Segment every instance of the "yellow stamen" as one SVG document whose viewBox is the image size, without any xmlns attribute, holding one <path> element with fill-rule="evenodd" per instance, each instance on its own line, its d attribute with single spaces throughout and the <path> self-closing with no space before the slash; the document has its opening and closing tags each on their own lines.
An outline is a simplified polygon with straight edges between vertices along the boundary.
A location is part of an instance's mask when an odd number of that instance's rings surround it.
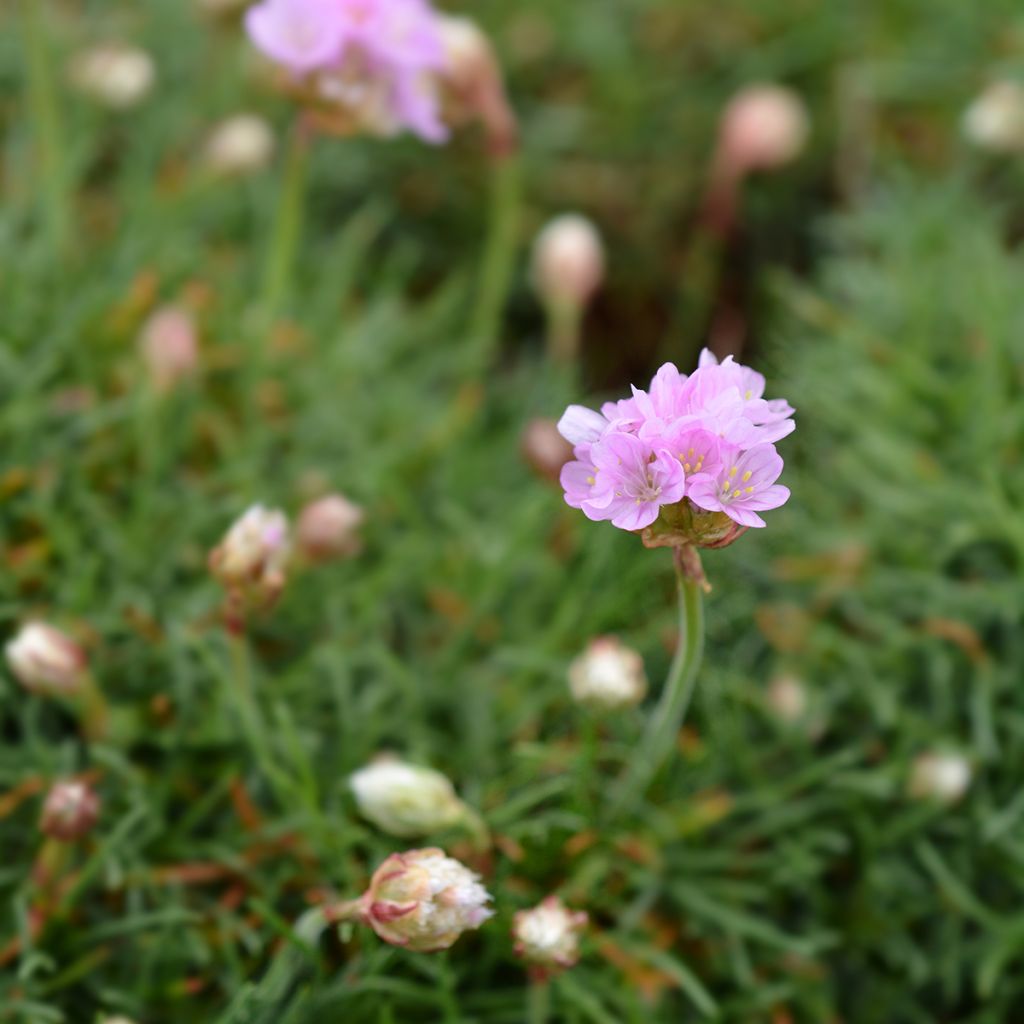
<svg viewBox="0 0 1024 1024">
<path fill-rule="evenodd" d="M 743 492 L 739 489 L 737 489 L 732 492 L 732 496 L 735 498 L 741 496 Z"/>
<path fill-rule="evenodd" d="M 741 479 L 744 482 L 748 481 L 752 475 L 752 470 L 746 470 Z"/>
</svg>

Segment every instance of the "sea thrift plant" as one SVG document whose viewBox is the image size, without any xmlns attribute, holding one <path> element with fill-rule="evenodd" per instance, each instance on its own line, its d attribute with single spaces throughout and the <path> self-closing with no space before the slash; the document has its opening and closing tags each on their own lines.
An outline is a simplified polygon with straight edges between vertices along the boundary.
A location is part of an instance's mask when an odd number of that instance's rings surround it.
<svg viewBox="0 0 1024 1024">
<path fill-rule="evenodd" d="M 76 780 L 63 780 L 55 783 L 49 791 L 44 802 L 40 819 L 40 830 L 49 837 L 64 842 L 72 842 L 88 834 L 97 822 L 100 809 L 100 798 L 87 782 Z"/>
<path fill-rule="evenodd" d="M 529 964 L 533 972 L 542 978 L 575 965 L 580 957 L 579 938 L 589 921 L 586 912 L 570 910 L 557 895 L 550 895 L 534 908 L 517 912 L 514 916 L 512 931 L 515 953 Z"/>
<path fill-rule="evenodd" d="M 599 637 L 590 642 L 586 650 L 575 659 L 570 666 L 568 675 L 571 694 L 577 702 L 600 710 L 611 711 L 638 704 L 646 695 L 647 683 L 642 656 L 638 652 L 624 645 L 615 637 Z"/>
<path fill-rule="evenodd" d="M 66 634 L 47 623 L 32 621 L 23 625 L 16 636 L 5 645 L 6 660 L 11 671 L 25 689 L 48 696 L 73 696 L 78 694 L 86 683 L 88 667 L 85 651 Z"/>
</svg>

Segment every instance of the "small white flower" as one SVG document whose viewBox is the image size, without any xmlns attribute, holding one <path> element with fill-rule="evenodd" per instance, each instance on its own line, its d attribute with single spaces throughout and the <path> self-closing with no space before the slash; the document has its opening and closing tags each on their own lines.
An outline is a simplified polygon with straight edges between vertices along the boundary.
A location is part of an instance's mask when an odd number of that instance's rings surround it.
<svg viewBox="0 0 1024 1024">
<path fill-rule="evenodd" d="M 86 678 L 87 660 L 84 650 L 63 632 L 45 623 L 35 621 L 26 623 L 5 647 L 6 660 L 13 674 L 26 689 L 44 694 L 70 696 L 79 692 Z"/>
<path fill-rule="evenodd" d="M 572 695 L 577 702 L 594 706 L 603 710 L 613 710 L 637 704 L 642 700 L 647 690 L 647 681 L 641 655 L 613 637 L 601 637 L 592 641 L 584 652 L 573 661 L 569 669 L 569 684 Z"/>
<path fill-rule="evenodd" d="M 85 94 L 108 107 L 121 110 L 130 108 L 142 101 L 151 89 L 155 80 L 155 66 L 150 54 L 140 49 L 122 44 L 109 44 L 83 52 L 72 60 L 69 71 L 72 84 Z"/>
<path fill-rule="evenodd" d="M 161 391 L 169 390 L 179 381 L 192 375 L 197 369 L 199 360 L 198 335 L 194 319 L 186 309 L 176 306 L 165 306 L 156 310 L 143 325 L 138 341 L 140 352 L 154 386 Z"/>
<path fill-rule="evenodd" d="M 789 724 L 798 723 L 804 718 L 808 710 L 808 697 L 806 689 L 800 680 L 792 676 L 781 676 L 774 679 L 768 689 L 767 699 L 769 708 L 780 721 Z"/>
<path fill-rule="evenodd" d="M 574 966 L 580 960 L 579 937 L 589 921 L 586 912 L 569 910 L 558 896 L 550 895 L 536 907 L 515 913 L 512 932 L 516 954 L 536 967 L 549 972 Z"/>
<path fill-rule="evenodd" d="M 361 814 L 383 831 L 398 837 L 420 836 L 455 825 L 466 817 L 466 807 L 457 795 L 450 781 L 439 772 L 395 759 L 380 758 L 354 773 L 349 781 Z"/>
<path fill-rule="evenodd" d="M 959 753 L 947 752 L 929 752 L 918 756 L 912 766 L 908 790 L 912 796 L 923 799 L 930 799 L 945 803 L 954 803 L 963 798 L 970 786 L 972 779 L 972 770 L 970 762 Z"/>
<path fill-rule="evenodd" d="M 362 548 L 359 530 L 365 518 L 363 509 L 339 494 L 332 494 L 321 498 L 304 507 L 299 516 L 296 528 L 297 545 L 304 555 L 312 561 L 320 562 L 354 556 Z"/>
<path fill-rule="evenodd" d="M 794 160 L 806 143 L 810 127 L 808 115 L 802 99 L 790 89 L 771 83 L 745 88 L 732 98 L 723 112 L 720 129 L 719 158 L 737 177 L 752 171 L 776 169 Z"/>
<path fill-rule="evenodd" d="M 213 173 L 224 176 L 241 176 L 259 171 L 268 165 L 273 156 L 276 141 L 272 128 L 266 120 L 258 115 L 243 113 L 230 117 L 216 125 L 208 137 L 204 151 L 204 162 Z"/>
<path fill-rule="evenodd" d="M 979 148 L 999 153 L 1011 153 L 1024 150 L 1024 86 L 1014 81 L 1004 80 L 992 83 L 968 107 L 963 118 L 963 131 L 968 140 Z"/>
<path fill-rule="evenodd" d="M 263 580 L 270 576 L 283 576 L 290 552 L 289 528 L 287 517 L 279 510 L 268 509 L 260 503 L 252 506 L 232 525 L 219 546 L 214 550 L 211 560 L 215 576 L 230 584 L 244 584 L 254 580 Z"/>
<path fill-rule="evenodd" d="M 81 838 L 93 828 L 98 818 L 100 807 L 99 797 L 87 783 L 75 780 L 68 780 L 54 783 L 44 802 L 40 823 L 40 830 L 49 837 L 68 842 Z"/>
<path fill-rule="evenodd" d="M 566 214 L 555 218 L 540 232 L 534 244 L 532 260 L 532 278 L 534 286 L 544 302 L 554 308 L 583 309 L 603 281 L 605 268 L 605 256 L 602 241 L 592 222 L 579 214 Z"/>
</svg>

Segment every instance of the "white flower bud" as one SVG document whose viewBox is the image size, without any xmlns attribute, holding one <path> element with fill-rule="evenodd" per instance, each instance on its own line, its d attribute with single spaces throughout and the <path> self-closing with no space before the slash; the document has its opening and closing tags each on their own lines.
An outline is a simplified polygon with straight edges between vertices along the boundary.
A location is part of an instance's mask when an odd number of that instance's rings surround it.
<svg viewBox="0 0 1024 1024">
<path fill-rule="evenodd" d="M 360 916 L 383 941 L 417 952 L 432 952 L 450 948 L 464 931 L 477 928 L 494 913 L 486 904 L 492 899 L 481 883 L 478 875 L 435 847 L 390 855 L 374 873 L 369 888 L 360 901 Z"/>
<path fill-rule="evenodd" d="M 518 912 L 514 915 L 512 932 L 515 953 L 534 967 L 547 974 L 574 966 L 580 960 L 579 937 L 589 921 L 586 912 L 569 910 L 558 896 L 550 895 L 534 908 Z"/>
<path fill-rule="evenodd" d="M 83 52 L 72 60 L 69 71 L 71 83 L 83 93 L 106 106 L 121 110 L 135 106 L 148 94 L 155 80 L 155 68 L 152 58 L 143 50 L 122 44 L 109 44 Z"/>
<path fill-rule="evenodd" d="M 215 174 L 225 176 L 241 176 L 256 172 L 267 166 L 273 157 L 276 139 L 272 129 L 266 120 L 258 115 L 243 113 L 231 117 L 217 124 L 208 136 L 203 155 L 206 166 Z"/>
<path fill-rule="evenodd" d="M 780 676 L 773 680 L 768 689 L 767 699 L 769 708 L 779 720 L 787 724 L 799 723 L 805 716 L 808 709 L 808 696 L 802 681 L 791 676 Z"/>
<path fill-rule="evenodd" d="M 740 177 L 749 172 L 776 169 L 794 160 L 804 147 L 809 133 L 809 120 L 805 105 L 799 95 L 785 87 L 768 84 L 749 87 L 736 94 L 726 107 L 721 120 L 718 158 L 732 176 Z"/>
<path fill-rule="evenodd" d="M 604 248 L 597 230 L 589 220 L 579 214 L 565 214 L 554 219 L 539 233 L 534 245 L 532 260 L 532 278 L 534 286 L 544 302 L 554 308 L 583 309 L 603 281 L 605 266 Z"/>
<path fill-rule="evenodd" d="M 155 311 L 143 325 L 138 342 L 141 355 L 154 386 L 161 391 L 169 390 L 180 380 L 195 374 L 199 359 L 197 329 L 192 315 L 186 310 L 177 306 L 165 306 Z"/>
<path fill-rule="evenodd" d="M 283 590 L 291 549 L 288 520 L 283 512 L 266 508 L 259 503 L 250 508 L 231 527 L 219 545 L 211 552 L 209 560 L 211 572 L 231 594 L 242 601 L 249 601 L 265 606 L 273 603 Z"/>
<path fill-rule="evenodd" d="M 349 781 L 361 814 L 383 831 L 398 837 L 420 836 L 454 826 L 466 817 L 466 807 L 458 797 L 450 781 L 437 771 L 388 758 L 380 758 L 354 773 Z"/>
<path fill-rule="evenodd" d="M 332 494 L 321 498 L 304 507 L 299 516 L 296 528 L 297 546 L 310 561 L 320 562 L 349 557 L 358 554 L 362 546 L 359 530 L 365 518 L 364 509 L 338 494 Z"/>
<path fill-rule="evenodd" d="M 963 118 L 963 131 L 968 140 L 979 148 L 999 153 L 1012 153 L 1024 150 L 1024 86 L 1014 81 L 1005 80 L 992 83 L 968 107 Z"/>
<path fill-rule="evenodd" d="M 972 770 L 970 762 L 960 754 L 949 752 L 928 752 L 917 757 L 912 766 L 908 788 L 911 795 L 920 799 L 929 799 L 944 803 L 955 803 L 963 797 L 969 788 L 972 778 Z"/>
<path fill-rule="evenodd" d="M 40 830 L 51 838 L 67 842 L 77 840 L 90 832 L 98 819 L 100 804 L 99 797 L 86 782 L 68 780 L 54 783 L 45 799 L 40 820 Z"/>
<path fill-rule="evenodd" d="M 613 710 L 637 704 L 642 700 L 647 690 L 647 683 L 642 657 L 634 650 L 625 646 L 615 637 L 603 637 L 592 640 L 586 650 L 573 661 L 569 669 L 569 685 L 573 698 L 579 703 L 593 706 L 603 710 Z"/>
<path fill-rule="evenodd" d="M 5 647 L 6 660 L 13 674 L 26 689 L 44 694 L 72 696 L 80 692 L 86 680 L 87 672 L 87 660 L 84 650 L 68 636 L 56 628 L 41 622 L 28 622 Z"/>
</svg>

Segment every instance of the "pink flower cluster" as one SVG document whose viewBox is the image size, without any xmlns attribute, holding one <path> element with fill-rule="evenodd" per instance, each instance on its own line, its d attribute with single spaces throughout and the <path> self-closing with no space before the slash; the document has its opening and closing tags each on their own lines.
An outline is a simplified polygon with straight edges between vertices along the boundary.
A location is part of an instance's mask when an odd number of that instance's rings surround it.
<svg viewBox="0 0 1024 1024">
<path fill-rule="evenodd" d="M 248 10 L 245 23 L 250 38 L 263 53 L 298 79 L 312 79 L 321 98 L 355 110 L 381 134 L 389 134 L 404 126 L 429 142 L 443 142 L 448 134 L 441 118 L 434 78 L 445 67 L 446 59 L 435 13 L 427 0 L 263 0 Z"/>
<path fill-rule="evenodd" d="M 728 357 L 721 363 L 706 349 L 701 355 L 698 369 L 688 377 L 668 362 L 657 371 L 647 392 L 634 388 L 632 398 L 604 404 L 599 412 L 578 405 L 569 406 L 559 423 L 559 432 L 574 446 L 575 460 L 566 464 L 560 474 L 566 502 L 596 521 L 610 520 L 614 526 L 631 531 L 643 530 L 658 518 L 661 507 L 687 500 L 698 509 L 723 513 L 742 527 L 763 527 L 766 523 L 757 513 L 783 505 L 789 498 L 789 489 L 776 483 L 784 464 L 774 444 L 794 430 L 793 409 L 785 400 L 764 400 L 765 377 Z"/>
</svg>

